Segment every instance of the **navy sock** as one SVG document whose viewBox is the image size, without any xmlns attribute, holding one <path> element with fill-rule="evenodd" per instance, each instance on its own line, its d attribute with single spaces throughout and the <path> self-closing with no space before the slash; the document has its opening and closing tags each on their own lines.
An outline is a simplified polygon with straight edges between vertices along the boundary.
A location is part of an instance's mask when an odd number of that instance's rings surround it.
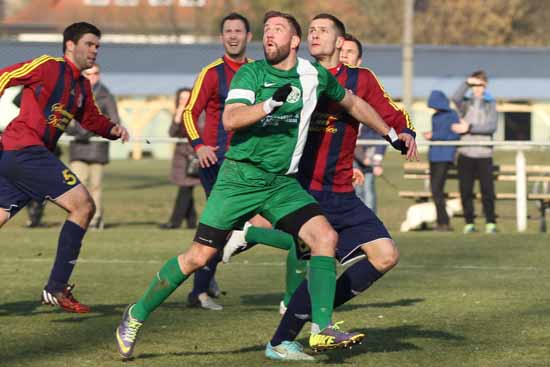
<svg viewBox="0 0 550 367">
<path fill-rule="evenodd" d="M 79 255 L 80 249 L 82 244 L 82 240 L 86 231 L 76 223 L 66 220 L 60 233 L 55 261 L 46 287 L 46 290 L 50 292 L 56 292 L 65 289 L 73 270 Z"/>
<path fill-rule="evenodd" d="M 281 320 L 277 329 L 271 341 L 272 346 L 278 345 L 283 341 L 293 341 L 311 318 L 311 302 L 308 290 L 308 284 L 306 279 L 296 290 L 291 299 L 286 312 Z M 367 289 L 377 280 L 383 276 L 370 262 L 368 259 L 364 259 L 349 267 L 338 279 L 336 285 L 336 290 L 334 304 L 335 309 L 350 300 Z"/>
<path fill-rule="evenodd" d="M 304 280 L 295 291 L 288 305 L 287 310 L 283 316 L 273 337 L 271 340 L 271 345 L 276 346 L 280 344 L 284 341 L 291 341 L 295 339 L 305 325 L 311 318 L 311 302 L 309 293 L 307 280 Z"/>
<path fill-rule="evenodd" d="M 198 270 L 194 273 L 194 279 L 193 288 L 191 292 L 192 295 L 197 296 L 202 293 L 206 293 L 209 287 L 211 281 L 215 274 L 217 266 L 220 260 L 220 256 L 217 254 L 202 268 Z"/>
<path fill-rule="evenodd" d="M 350 300 L 370 287 L 378 279 L 383 276 L 372 264 L 369 260 L 365 258 L 349 267 L 337 280 L 336 290 L 334 302 L 334 307 L 336 308 Z"/>
</svg>

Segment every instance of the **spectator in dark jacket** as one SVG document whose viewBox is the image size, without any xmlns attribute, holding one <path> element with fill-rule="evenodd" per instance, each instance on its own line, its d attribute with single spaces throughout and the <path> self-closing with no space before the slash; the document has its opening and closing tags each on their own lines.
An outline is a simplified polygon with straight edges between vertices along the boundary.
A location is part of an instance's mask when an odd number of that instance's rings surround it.
<svg viewBox="0 0 550 367">
<path fill-rule="evenodd" d="M 195 156 L 195 152 L 190 143 L 176 143 L 172 162 L 171 181 L 179 187 L 177 196 L 171 216 L 168 222 L 160 225 L 161 229 L 175 229 L 181 227 L 183 220 L 186 219 L 188 228 L 196 228 L 197 216 L 193 196 L 193 188 L 200 183 L 198 176 L 198 161 L 196 161 L 195 167 L 190 166 L 193 162 Z M 183 111 L 189 100 L 191 92 L 191 88 L 182 88 L 177 91 L 176 96 L 176 110 L 168 132 L 171 137 L 186 137 L 182 123 L 182 117 Z"/>
<path fill-rule="evenodd" d="M 458 150 L 458 157 L 457 162 L 461 197 L 465 221 L 464 233 L 470 233 L 476 231 L 474 223 L 475 215 L 473 201 L 474 196 L 473 189 L 475 179 L 479 178 L 484 213 L 486 221 L 485 233 L 496 233 L 495 198 L 495 193 L 493 171 L 493 150 L 491 146 L 461 146 Z M 486 90 L 488 79 L 484 70 L 474 71 L 459 87 L 452 98 L 458 109 L 461 117 L 461 123 L 453 125 L 453 131 L 461 135 L 461 141 L 491 141 L 497 128 L 497 119 L 496 102 Z"/>
<path fill-rule="evenodd" d="M 449 218 L 446 210 L 446 206 L 444 194 L 444 188 L 448 170 L 450 166 L 454 164 L 456 150 L 456 146 L 430 146 L 428 157 L 430 164 L 430 183 L 432 195 L 436 207 L 437 217 L 437 225 L 436 230 L 443 231 L 450 231 Z M 457 140 L 461 137 L 456 133 L 452 131 L 452 125 L 460 122 L 458 114 L 450 108 L 449 100 L 443 92 L 438 90 L 431 91 L 428 101 L 428 106 L 436 111 L 432 117 L 432 131 L 424 133 L 424 137 L 428 140 L 437 141 L 444 141 Z"/>
<path fill-rule="evenodd" d="M 70 142 L 69 153 L 70 168 L 74 172 L 89 191 L 96 205 L 96 211 L 89 227 L 97 229 L 103 229 L 104 224 L 102 198 L 102 182 L 104 169 L 104 165 L 109 164 L 109 142 L 105 141 L 91 141 L 90 138 L 96 135 L 82 128 L 78 122 L 73 121 L 66 130 L 68 134 L 74 136 L 75 140 Z M 83 75 L 90 80 L 96 103 L 102 113 L 108 117 L 114 124 L 119 124 L 120 120 L 115 99 L 108 89 L 100 81 L 100 66 L 96 63 L 94 66 L 83 71 Z"/>
</svg>

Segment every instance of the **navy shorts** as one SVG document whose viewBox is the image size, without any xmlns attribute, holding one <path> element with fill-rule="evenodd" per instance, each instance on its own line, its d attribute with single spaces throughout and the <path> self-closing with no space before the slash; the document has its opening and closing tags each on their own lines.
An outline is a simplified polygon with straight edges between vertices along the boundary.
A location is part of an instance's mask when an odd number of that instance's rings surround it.
<svg viewBox="0 0 550 367">
<path fill-rule="evenodd" d="M 207 168 L 199 168 L 199 178 L 204 189 L 207 197 L 209 196 L 215 183 L 221 166 L 223 162 L 223 159 L 221 159 L 216 162 L 216 164 L 211 166 Z"/>
<path fill-rule="evenodd" d="M 80 184 L 76 175 L 68 168 L 52 153 L 43 146 L 33 146 L 14 151 L 0 151 L 0 208 L 9 212 L 12 217 L 32 199 L 41 203 L 46 199 L 54 200 L 66 192 Z"/>
<path fill-rule="evenodd" d="M 364 255 L 361 246 L 375 240 L 385 238 L 391 239 L 389 232 L 379 218 L 356 196 L 355 192 L 345 193 L 340 193 L 313 191 L 309 191 L 312 196 L 318 201 L 325 215 L 330 223 L 339 235 L 339 239 L 336 252 L 336 258 L 342 265 Z"/>
</svg>

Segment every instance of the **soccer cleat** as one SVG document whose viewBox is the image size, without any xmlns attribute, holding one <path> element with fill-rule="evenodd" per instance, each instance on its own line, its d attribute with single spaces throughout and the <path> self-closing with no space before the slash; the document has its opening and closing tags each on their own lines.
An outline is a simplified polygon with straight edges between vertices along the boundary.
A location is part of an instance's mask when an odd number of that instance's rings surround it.
<svg viewBox="0 0 550 367">
<path fill-rule="evenodd" d="M 225 246 L 224 246 L 222 259 L 223 263 L 228 263 L 235 252 L 242 249 L 246 248 L 247 244 L 245 237 L 245 230 L 234 230 L 231 235 Z"/>
<path fill-rule="evenodd" d="M 309 339 L 309 344 L 313 351 L 317 352 L 339 348 L 347 348 L 359 343 L 365 338 L 365 334 L 356 332 L 342 332 L 338 326 L 344 322 L 338 322 L 330 325 L 316 334 L 312 334 Z"/>
<path fill-rule="evenodd" d="M 476 232 L 476 228 L 475 228 L 474 224 L 467 224 L 464 226 L 463 233 L 465 234 L 472 233 Z"/>
<path fill-rule="evenodd" d="M 123 314 L 121 322 L 116 330 L 116 338 L 118 351 L 120 355 L 123 359 L 130 359 L 132 356 L 136 341 L 139 330 L 142 326 L 143 322 L 136 319 L 131 316 L 130 311 L 135 304 L 130 304 L 125 310 Z"/>
<path fill-rule="evenodd" d="M 282 299 L 279 305 L 279 313 L 282 317 L 284 315 L 287 309 L 287 308 L 284 303 L 284 299 L 283 301 Z"/>
<path fill-rule="evenodd" d="M 53 306 L 58 306 L 62 309 L 68 312 L 84 314 L 90 312 L 90 307 L 81 303 L 74 298 L 72 291 L 75 286 L 73 285 L 67 285 L 65 289 L 61 291 L 55 292 L 50 292 L 45 289 L 42 292 L 41 300 L 42 304 Z"/>
<path fill-rule="evenodd" d="M 493 234 L 497 232 L 496 224 L 494 223 L 487 223 L 485 227 L 485 233 L 489 234 Z"/>
<path fill-rule="evenodd" d="M 206 293 L 201 297 L 196 296 L 191 293 L 188 296 L 188 307 L 199 307 L 206 310 L 219 311 L 223 310 L 223 306 L 217 303 Z"/>
<path fill-rule="evenodd" d="M 315 361 L 315 358 L 303 352 L 303 346 L 299 342 L 295 341 L 283 341 L 282 343 L 274 347 L 269 342 L 266 346 L 265 355 L 268 359 L 284 361 Z"/>
</svg>

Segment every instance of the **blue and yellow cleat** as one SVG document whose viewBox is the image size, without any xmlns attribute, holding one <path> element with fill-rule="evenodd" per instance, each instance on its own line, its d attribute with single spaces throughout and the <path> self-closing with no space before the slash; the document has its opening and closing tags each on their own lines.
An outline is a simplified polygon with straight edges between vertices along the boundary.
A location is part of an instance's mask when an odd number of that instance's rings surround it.
<svg viewBox="0 0 550 367">
<path fill-rule="evenodd" d="M 284 361 L 315 361 L 315 358 L 303 352 L 303 346 L 299 342 L 295 341 L 283 341 L 282 343 L 274 347 L 269 342 L 266 346 L 265 355 L 268 359 Z"/>
<path fill-rule="evenodd" d="M 136 319 L 131 316 L 130 311 L 134 304 L 130 304 L 125 310 L 122 317 L 122 320 L 118 327 L 116 331 L 116 336 L 118 352 L 123 359 L 131 359 L 135 345 L 137 339 L 137 335 L 139 330 L 142 326 L 143 322 Z"/>
<path fill-rule="evenodd" d="M 338 326 L 344 322 L 340 322 L 330 325 L 316 334 L 312 334 L 309 339 L 309 344 L 313 351 L 318 352 L 339 348 L 351 348 L 353 345 L 361 343 L 365 336 L 365 334 L 357 332 L 342 332 Z"/>
</svg>

